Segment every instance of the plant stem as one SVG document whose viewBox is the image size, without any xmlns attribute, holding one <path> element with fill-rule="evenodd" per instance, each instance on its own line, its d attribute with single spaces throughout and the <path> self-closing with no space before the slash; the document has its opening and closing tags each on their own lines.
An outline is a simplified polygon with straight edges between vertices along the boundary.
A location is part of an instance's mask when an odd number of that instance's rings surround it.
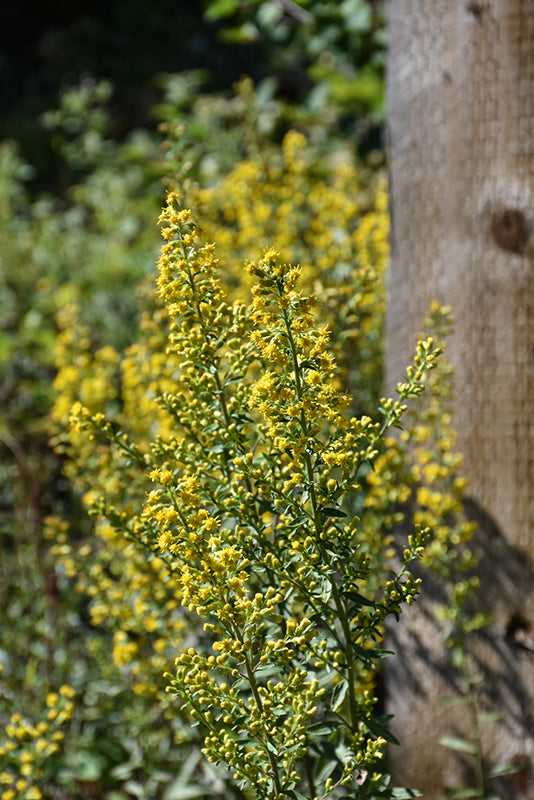
<svg viewBox="0 0 534 800">
<path fill-rule="evenodd" d="M 476 786 L 482 798 L 486 798 L 486 779 L 484 767 L 480 729 L 480 725 L 475 700 L 473 688 L 474 683 L 468 667 L 465 650 L 462 659 L 462 671 L 465 679 L 467 706 L 469 715 L 471 740 L 475 750 L 474 757 L 475 763 L 474 767 Z"/>
<path fill-rule="evenodd" d="M 263 704 L 258 690 L 258 686 L 255 678 L 254 671 L 250 662 L 248 656 L 244 656 L 247 676 L 259 714 L 263 714 Z M 278 768 L 278 764 L 274 754 L 267 750 L 275 787 L 277 794 L 282 794 L 282 789 Z"/>
</svg>

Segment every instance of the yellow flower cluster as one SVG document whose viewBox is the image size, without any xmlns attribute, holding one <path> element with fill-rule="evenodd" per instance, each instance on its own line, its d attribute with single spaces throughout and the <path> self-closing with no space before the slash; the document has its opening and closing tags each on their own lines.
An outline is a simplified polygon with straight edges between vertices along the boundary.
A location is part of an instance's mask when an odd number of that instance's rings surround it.
<svg viewBox="0 0 534 800">
<path fill-rule="evenodd" d="M 369 525 L 371 530 L 381 527 L 386 531 L 391 531 L 405 520 L 409 509 L 411 521 L 421 529 L 431 531 L 431 536 L 419 552 L 423 566 L 439 575 L 450 602 L 440 612 L 447 619 L 465 614 L 465 602 L 458 603 L 466 580 L 473 590 L 478 585 L 468 578 L 476 563 L 468 545 L 476 526 L 465 515 L 463 499 L 466 482 L 461 474 L 462 456 L 455 448 L 456 436 L 451 424 L 450 406 L 452 398 L 453 370 L 444 357 L 440 358 L 435 369 L 424 376 L 425 392 L 414 407 L 405 415 L 403 429 L 399 436 L 386 438 L 383 451 L 375 462 L 375 469 L 367 475 L 365 502 L 367 512 L 362 519 L 364 525 Z M 450 308 L 433 303 L 426 324 L 427 329 L 442 337 L 451 325 Z"/>
<path fill-rule="evenodd" d="M 362 185 L 362 173 L 344 152 L 331 162 L 318 157 L 302 133 L 291 129 L 283 139 L 281 153 L 270 149 L 253 155 L 236 165 L 226 178 L 209 188 L 193 188 L 190 193 L 190 201 L 198 211 L 198 222 L 207 240 L 216 242 L 222 273 L 237 297 L 243 300 L 252 280 L 243 275 L 242 265 L 248 260 L 259 260 L 267 248 L 273 248 L 282 263 L 299 264 L 304 290 L 313 292 L 321 299 L 321 320 L 335 332 L 332 345 L 346 383 L 356 388 L 355 405 L 359 411 L 373 409 L 378 398 L 382 376 L 382 352 L 381 347 L 385 297 L 384 276 L 389 257 L 389 221 L 387 188 L 384 178 L 371 178 L 371 187 Z M 354 344 L 350 349 L 346 347 L 347 339 Z"/>
<path fill-rule="evenodd" d="M 349 409 L 370 408 L 377 395 L 388 224 L 385 187 L 381 184 L 370 202 L 358 188 L 358 173 L 348 161 L 327 170 L 325 163 L 311 165 L 309 144 L 294 130 L 286 136 L 279 159 L 257 155 L 241 164 L 216 188 L 191 190 L 200 209 L 196 220 L 172 192 L 160 217 L 164 242 L 158 263 L 157 294 L 142 286 L 142 335 L 121 358 L 107 347 L 91 353 L 91 337 L 73 304 L 66 307 L 60 320 L 57 422 L 70 418 L 70 432 L 57 440 L 69 457 L 67 472 L 96 520 L 94 541 L 74 547 L 60 522 L 49 521 L 65 571 L 91 599 L 91 620 L 112 632 L 112 658 L 138 694 L 154 692 L 168 711 L 175 694 L 183 704 L 171 713 L 193 716 L 203 727 L 206 758 L 227 763 L 238 785 L 257 787 L 258 799 L 273 800 L 303 790 L 311 797 L 342 796 L 348 786 L 365 786 L 369 796 L 384 789 L 379 763 L 386 745 L 373 714 L 372 680 L 385 618 L 413 601 L 419 589 L 408 564 L 424 553 L 425 526 L 437 519 L 424 514 L 437 481 L 447 481 L 456 462 L 432 457 L 420 465 L 421 528 L 410 537 L 398 572 L 391 573 L 392 527 L 416 484 L 400 439 L 381 440 L 388 428 L 399 425 L 409 397 L 418 397 L 439 353 L 432 339 L 422 342 L 395 399 L 382 401 L 382 424 L 366 414 L 351 416 Z M 159 691 L 157 678 L 180 649 L 166 695 Z M 335 744 L 330 775 L 316 756 L 327 741 Z M 336 358 L 347 339 L 356 340 L 350 359 Z M 357 380 L 356 403 L 344 389 Z"/>
<path fill-rule="evenodd" d="M 40 800 L 43 796 L 40 786 L 46 761 L 57 754 L 65 735 L 61 728 L 72 717 L 74 709 L 74 691 L 69 685 L 62 685 L 57 692 L 49 693 L 46 699 L 46 709 L 41 720 L 35 723 L 31 722 L 19 713 L 12 714 L 4 730 L 4 736 L 0 743 L 0 800 Z"/>
</svg>

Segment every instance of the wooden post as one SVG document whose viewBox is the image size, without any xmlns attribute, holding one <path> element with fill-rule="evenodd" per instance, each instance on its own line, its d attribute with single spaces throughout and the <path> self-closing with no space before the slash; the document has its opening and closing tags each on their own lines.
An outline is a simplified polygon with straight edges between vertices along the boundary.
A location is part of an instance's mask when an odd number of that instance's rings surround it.
<svg viewBox="0 0 534 800">
<path fill-rule="evenodd" d="M 481 581 L 480 605 L 492 613 L 495 621 L 476 644 L 475 667 L 484 678 L 476 692 L 481 706 L 501 711 L 502 720 L 484 725 L 483 745 L 489 762 L 511 761 L 524 768 L 515 775 L 491 783 L 492 791 L 503 800 L 534 799 L 534 134 L 534 0 L 388 0 L 389 62 L 388 90 L 391 173 L 392 245 L 387 332 L 387 375 L 390 389 L 400 379 L 432 300 L 452 306 L 456 324 L 447 352 L 456 370 L 455 425 L 464 457 L 470 509 L 480 525 Z M 469 780 L 466 764 L 437 743 L 441 735 L 465 735 L 462 718 L 440 708 L 440 700 L 455 693 L 454 675 L 447 671 L 438 627 L 427 613 L 432 602 L 428 597 L 413 615 L 411 608 L 392 635 L 400 658 L 393 659 L 388 679 L 388 710 L 396 715 L 395 728 L 403 744 L 390 752 L 395 781 L 421 789 L 429 800 L 442 799 L 446 788 Z"/>
</svg>

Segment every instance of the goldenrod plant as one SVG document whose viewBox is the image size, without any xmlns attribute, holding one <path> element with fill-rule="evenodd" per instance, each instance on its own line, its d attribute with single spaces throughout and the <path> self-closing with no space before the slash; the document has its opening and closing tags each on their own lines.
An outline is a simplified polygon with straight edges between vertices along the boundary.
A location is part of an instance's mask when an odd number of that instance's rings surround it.
<svg viewBox="0 0 534 800">
<path fill-rule="evenodd" d="M 12 713 L 5 727 L 3 736 L 0 740 L 0 800 L 40 800 L 44 797 L 42 789 L 47 779 L 47 769 L 60 750 L 65 736 L 64 727 L 73 715 L 75 691 L 69 685 L 62 685 L 57 692 L 50 692 L 45 699 L 43 711 L 38 721 L 31 721 L 16 710 Z"/>
<path fill-rule="evenodd" d="M 315 322 L 316 297 L 300 290 L 300 268 L 282 263 L 272 249 L 246 267 L 253 280 L 251 302 L 229 301 L 220 279 L 214 246 L 202 243 L 192 217 L 172 192 L 160 219 L 165 240 L 158 266 L 158 293 L 170 323 L 165 351 L 137 361 L 135 350 L 123 360 L 122 380 L 135 387 L 142 435 L 135 437 L 137 417 L 120 414 L 121 394 L 115 396 L 117 413 L 108 417 L 98 395 L 76 402 L 71 412 L 72 437 L 67 449 L 81 462 L 97 464 L 101 476 L 88 490 L 85 501 L 97 517 L 101 537 L 122 542 L 129 563 L 109 565 L 111 573 L 130 571 L 130 602 L 138 602 L 135 614 L 116 636 L 115 658 L 139 672 L 140 629 L 153 633 L 153 648 L 164 660 L 175 647 L 179 651 L 166 691 L 177 698 L 175 711 L 201 726 L 205 759 L 228 765 L 230 783 L 253 798 L 410 797 L 416 793 L 392 788 L 382 762 L 388 734 L 386 720 L 376 715 L 370 674 L 386 654 L 381 645 L 383 620 L 414 600 L 419 588 L 408 567 L 422 553 L 426 532 L 416 527 L 406 545 L 400 568 L 378 582 L 391 541 L 371 542 L 353 510 L 360 496 L 359 471 L 376 458 L 385 430 L 400 424 L 407 398 L 421 394 L 423 375 L 435 365 L 439 350 L 431 339 L 421 342 L 396 399 L 381 401 L 382 423 L 347 413 L 350 401 L 340 384 L 328 328 Z M 112 602 L 114 577 L 99 576 L 112 584 L 101 597 L 95 587 L 94 614 L 121 615 Z M 147 338 L 160 347 L 162 333 L 147 319 Z M 99 352 L 91 368 L 102 369 L 111 354 Z M 154 691 L 142 682 L 137 691 Z M 126 597 L 114 596 L 118 608 Z"/>
<path fill-rule="evenodd" d="M 332 342 L 344 365 L 343 384 L 357 383 L 355 409 L 368 409 L 377 404 L 380 375 L 383 304 L 383 275 L 387 258 L 387 202 L 384 184 L 380 185 L 376 203 L 365 170 L 360 175 L 343 152 L 338 166 L 312 158 L 315 149 L 294 131 L 282 149 L 264 143 L 249 160 L 249 172 L 257 165 L 272 165 L 266 179 L 263 170 L 256 171 L 258 179 L 249 183 L 251 204 L 269 203 L 274 213 L 282 193 L 290 197 L 297 180 L 305 183 L 305 200 L 297 206 L 288 203 L 287 224 L 294 223 L 294 230 L 306 230 L 310 221 L 317 232 L 321 213 L 330 220 L 330 239 L 306 234 L 305 251 L 291 252 L 287 226 L 277 238 L 274 226 L 247 225 L 254 216 L 232 218 L 237 237 L 233 243 L 224 238 L 229 226 L 217 208 L 230 206 L 229 190 L 238 197 L 244 189 L 245 168 L 235 167 L 236 177 L 206 191 L 191 182 L 187 194 L 202 207 L 198 217 L 202 229 L 209 237 L 222 242 L 218 270 L 232 298 L 245 298 L 251 281 L 243 266 L 247 249 L 258 258 L 270 235 L 289 261 L 305 254 L 306 289 L 319 291 L 324 300 L 319 314 L 332 325 Z M 161 601 L 153 592 L 154 566 L 146 562 L 143 552 L 104 523 L 97 522 L 94 537 L 81 536 L 80 526 L 71 522 L 69 531 L 53 517 L 49 528 L 62 586 L 74 585 L 89 599 L 91 620 L 103 637 L 112 636 L 109 652 L 140 707 L 145 703 L 147 715 L 152 713 L 154 698 L 165 709 L 161 673 L 180 637 L 181 624 L 170 606 L 177 606 L 172 580 L 167 579 Z M 141 321 L 142 337 L 127 349 L 124 357 L 110 347 L 98 347 L 99 332 L 88 329 L 73 287 L 58 317 L 60 331 L 56 345 L 56 360 L 59 368 L 55 383 L 58 394 L 53 415 L 60 426 L 68 416 L 73 402 L 79 400 L 94 413 L 108 413 L 146 451 L 157 432 L 172 435 L 172 421 L 155 403 L 156 391 L 173 391 L 178 364 L 166 351 L 166 312 L 147 281 L 139 286 L 138 295 L 145 312 Z M 109 461 L 106 448 L 96 449 L 84 434 L 71 430 L 69 449 L 71 457 L 63 468 L 70 483 L 88 503 L 114 486 L 120 501 L 129 507 L 141 504 L 147 487 L 131 473 L 124 483 Z M 165 711 L 159 724 L 169 731 L 162 735 L 188 749 L 197 732 L 175 716 L 171 725 Z M 195 790 L 209 782 L 213 796 L 213 780 L 194 766 Z M 300 165 L 294 171 L 284 155 L 289 145 Z M 355 359 L 347 358 L 348 343 L 355 342 Z M 349 188 L 351 180 L 359 203 L 351 202 Z M 343 225 L 335 221 L 334 208 L 342 215 Z M 146 737 L 139 731 L 137 738 L 142 744 Z M 178 757 L 190 764 L 187 753 Z M 122 729 L 129 727 L 125 714 Z M 358 303 L 362 314 L 354 313 Z M 232 259 L 231 246 L 237 251 Z"/>
<path fill-rule="evenodd" d="M 346 160 L 333 170 L 325 163 L 310 167 L 312 150 L 302 135 L 292 131 L 278 150 L 272 145 L 234 169 L 228 179 L 207 190 L 193 184 L 187 193 L 198 202 L 200 227 L 209 238 L 221 243 L 218 271 L 233 298 L 243 299 L 252 282 L 244 267 L 246 249 L 259 258 L 270 234 L 288 261 L 305 256 L 306 287 L 318 291 L 323 301 L 319 313 L 333 328 L 332 344 L 344 357 L 343 383 L 356 386 L 355 407 L 367 409 L 377 404 L 380 375 L 383 308 L 383 278 L 387 257 L 387 202 L 385 188 L 381 183 L 375 202 L 359 187 L 357 170 Z M 170 420 L 155 404 L 156 391 L 172 391 L 178 364 L 165 350 L 166 311 L 154 297 L 149 284 L 140 286 L 139 296 L 146 309 L 142 322 L 143 336 L 126 351 L 117 376 L 119 354 L 107 346 L 92 354 L 94 336 L 83 322 L 77 304 L 66 304 L 59 316 L 60 332 L 55 350 L 59 371 L 54 385 L 59 392 L 53 415 L 60 425 L 67 417 L 74 401 L 78 400 L 94 413 L 112 412 L 122 428 L 146 451 L 156 431 L 172 435 Z M 91 596 L 92 621 L 114 628 L 118 643 L 123 641 L 125 628 L 139 645 L 144 626 L 138 621 L 139 599 L 134 601 L 131 586 L 152 604 L 150 576 L 138 555 L 123 559 L 123 540 L 98 524 L 98 538 L 79 547 L 69 545 L 65 533 L 60 555 L 70 576 L 78 575 L 78 586 Z M 111 481 L 130 503 L 143 497 L 144 488 L 130 478 L 126 486 L 109 474 L 106 451 L 95 454 L 90 443 L 79 432 L 70 431 L 70 459 L 65 470 L 73 485 L 88 499 L 105 492 Z M 255 211 L 269 207 L 275 215 L 283 197 L 287 216 L 283 225 L 259 224 Z M 148 670 L 145 648 L 139 646 L 132 664 L 138 673 Z M 359 206 L 350 200 L 349 184 L 361 198 Z M 291 246 L 290 234 L 305 231 L 302 242 L 295 236 Z M 292 202 L 298 184 L 301 192 L 298 204 Z M 348 359 L 347 343 L 357 343 Z M 250 208 L 240 199 L 247 193 Z M 326 226 L 320 221 L 322 215 L 330 223 Z"/>
</svg>

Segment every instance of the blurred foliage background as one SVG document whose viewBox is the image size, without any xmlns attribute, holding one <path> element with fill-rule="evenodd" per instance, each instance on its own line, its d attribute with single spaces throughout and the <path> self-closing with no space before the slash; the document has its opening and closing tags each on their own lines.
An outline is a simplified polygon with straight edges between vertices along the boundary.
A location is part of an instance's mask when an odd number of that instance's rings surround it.
<svg viewBox="0 0 534 800">
<path fill-rule="evenodd" d="M 33 177 L 39 187 L 64 186 L 68 180 L 62 159 L 49 136 L 37 122 L 41 114 L 55 105 L 59 94 L 86 77 L 109 80 L 113 86 L 112 137 L 120 140 L 136 127 L 153 128 L 154 108 L 161 97 L 161 75 L 201 69 L 204 93 L 227 92 L 234 81 L 247 74 L 256 84 L 268 77 L 276 82 L 277 94 L 294 104 L 297 110 L 336 113 L 344 136 L 352 137 L 359 148 L 368 149 L 378 146 L 384 107 L 383 82 L 385 35 L 380 3 L 370 0 L 201 0 L 192 4 L 181 0 L 156 0 L 150 4 L 137 0 L 72 4 L 59 0 L 50 6 L 37 6 L 30 15 L 21 5 L 4 3 L 0 12 L 0 138 L 15 138 L 22 144 L 24 156 L 38 168 Z"/>
<path fill-rule="evenodd" d="M 216 769 L 201 764 L 189 748 L 191 733 L 161 705 L 133 692 L 120 666 L 109 659 L 111 631 L 91 625 L 88 597 L 76 591 L 76 581 L 50 552 L 67 541 L 82 550 L 92 529 L 76 491 L 64 474 L 64 461 L 49 414 L 53 400 L 59 312 L 76 304 L 81 318 L 90 324 L 92 350 L 109 344 L 121 352 L 138 337 L 138 298 L 147 298 L 144 278 L 152 272 L 160 242 L 156 222 L 167 186 L 179 184 L 202 208 L 210 234 L 220 235 L 228 209 L 227 186 L 244 184 L 235 171 L 242 164 L 275 164 L 286 132 L 295 128 L 307 136 L 307 191 L 331 183 L 340 164 L 349 163 L 359 176 L 353 192 L 359 226 L 367 213 L 380 231 L 380 251 L 370 255 L 379 273 L 387 255 L 382 242 L 387 209 L 381 200 L 376 223 L 376 195 L 380 191 L 385 35 L 380 3 L 368 0 L 205 0 L 201 2 L 118 0 L 73 4 L 60 1 L 28 10 L 23 4 L 3 3 L 0 12 L 0 493 L 0 720 L 6 727 L 0 742 L 0 797 L 74 799 L 228 797 Z M 371 373 L 363 404 L 373 402 L 380 379 L 380 317 L 362 336 L 361 364 L 373 353 L 379 370 Z M 66 683 L 77 692 L 73 710 L 62 709 L 61 730 L 50 734 L 55 705 L 45 701 Z M 281 201 L 268 178 L 264 183 L 272 210 Z M 37 744 L 48 733 L 62 743 L 57 749 Z M 305 229 L 311 213 L 303 208 L 294 216 Z M 384 299 L 367 293 L 369 315 Z M 349 267 L 339 262 L 341 276 Z"/>
</svg>

